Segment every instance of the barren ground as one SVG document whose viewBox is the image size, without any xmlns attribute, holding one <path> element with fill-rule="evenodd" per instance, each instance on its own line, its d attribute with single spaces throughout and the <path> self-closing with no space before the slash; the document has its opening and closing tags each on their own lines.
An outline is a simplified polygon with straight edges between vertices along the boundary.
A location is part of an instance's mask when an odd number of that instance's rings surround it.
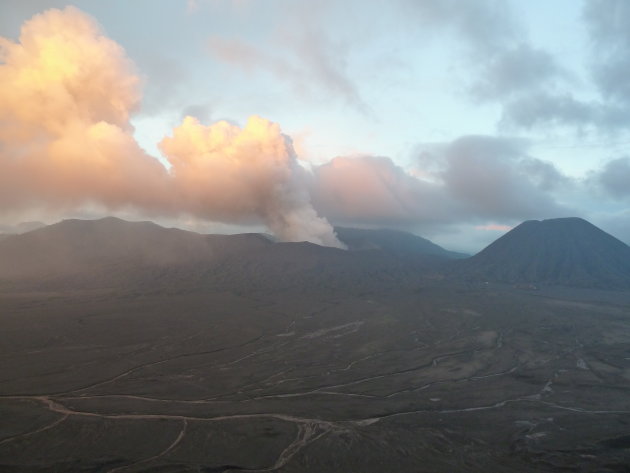
<svg viewBox="0 0 630 473">
<path fill-rule="evenodd" d="M 197 291 L 185 294 L 145 294 L 129 291 L 1 292 L 0 302 L 0 470 L 6 472 L 93 471 L 103 472 L 256 471 L 301 472 L 457 472 L 630 471 L 630 295 L 566 291 L 520 291 L 500 286 L 458 287 L 435 282 L 418 288 L 382 293 L 375 291 L 294 290 L 288 291 Z"/>
</svg>

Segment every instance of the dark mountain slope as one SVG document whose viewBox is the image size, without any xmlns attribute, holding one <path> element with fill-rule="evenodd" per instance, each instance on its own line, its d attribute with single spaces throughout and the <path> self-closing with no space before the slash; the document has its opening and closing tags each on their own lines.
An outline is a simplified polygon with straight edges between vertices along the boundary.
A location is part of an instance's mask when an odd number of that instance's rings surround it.
<svg viewBox="0 0 630 473">
<path fill-rule="evenodd" d="M 377 249 L 401 256 L 417 255 L 430 256 L 452 259 L 465 258 L 467 255 L 446 250 L 431 241 L 408 232 L 386 229 L 363 229 L 340 227 L 335 227 L 335 230 L 340 240 L 346 244 L 350 250 L 372 250 Z"/>
<path fill-rule="evenodd" d="M 510 283 L 542 283 L 582 287 L 623 288 L 630 287 L 630 247 L 585 220 L 578 218 L 561 218 L 539 221 L 526 221 L 500 238 L 476 255 L 457 264 L 455 272 L 458 276 L 471 279 Z"/>
<path fill-rule="evenodd" d="M 0 242 L 0 281 L 10 286 L 43 289 L 125 287 L 153 291 L 217 288 L 236 289 L 275 289 L 291 287 L 345 287 L 359 289 L 400 285 L 413 283 L 447 259 L 443 256 L 430 255 L 423 258 L 399 257 L 391 252 L 378 250 L 346 251 L 307 243 L 275 243 L 262 234 L 218 235 L 203 235 L 176 229 L 167 229 L 150 222 L 128 222 L 112 217 L 93 221 L 69 220 L 21 235 L 10 236 Z"/>
<path fill-rule="evenodd" d="M 427 261 L 398 257 L 387 252 L 378 250 L 350 251 L 321 246 L 306 242 L 278 243 L 240 255 L 234 255 L 224 259 L 209 267 L 203 278 L 205 286 L 222 286 L 254 288 L 286 289 L 290 287 L 300 290 L 311 290 L 315 287 L 337 289 L 344 288 L 361 291 L 368 291 L 417 284 L 424 277 L 433 274 L 440 266 L 432 258 Z"/>
<path fill-rule="evenodd" d="M 150 222 L 129 222 L 115 218 L 110 217 L 98 220 L 68 220 L 20 235 L 12 235 L 0 241 L 0 279 L 47 279 L 71 275 L 81 275 L 92 278 L 108 274 L 112 277 L 124 279 L 126 272 L 152 268 L 167 267 L 194 264 L 219 258 L 231 253 L 242 253 L 252 249 L 271 244 L 263 237 L 256 234 L 247 234 L 231 236 L 219 235 L 202 235 L 177 229 L 167 229 Z"/>
</svg>

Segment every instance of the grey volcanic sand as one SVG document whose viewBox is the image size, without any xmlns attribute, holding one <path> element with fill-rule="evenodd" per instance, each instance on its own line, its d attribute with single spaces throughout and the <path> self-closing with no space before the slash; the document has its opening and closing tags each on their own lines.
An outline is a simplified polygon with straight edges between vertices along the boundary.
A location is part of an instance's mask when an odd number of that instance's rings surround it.
<svg viewBox="0 0 630 473">
<path fill-rule="evenodd" d="M 240 291 L 207 289 L 168 295 L 135 291 L 1 292 L 0 297 L 0 471 L 273 471 L 290 472 L 481 471 L 623 471 L 630 462 L 630 297 L 625 293 L 564 291 L 530 292 L 499 286 L 464 287 L 445 283 L 426 283 L 421 286 L 382 291 L 376 286 L 353 292 L 313 288 Z"/>
<path fill-rule="evenodd" d="M 263 235 L 203 235 L 110 218 L 97 221 L 69 221 L 0 240 L 0 472 L 185 472 L 264 471 L 321 473 L 578 471 L 625 472 L 630 461 L 630 293 L 548 286 L 528 291 L 486 282 L 486 270 L 508 278 L 553 282 L 552 275 L 577 275 L 605 285 L 623 281 L 625 245 L 577 218 L 550 225 L 525 223 L 526 239 L 520 229 L 467 261 L 422 239 L 395 232 L 342 231 L 355 252 L 326 248 L 307 243 L 275 243 Z M 458 277 L 444 277 L 449 267 Z"/>
</svg>

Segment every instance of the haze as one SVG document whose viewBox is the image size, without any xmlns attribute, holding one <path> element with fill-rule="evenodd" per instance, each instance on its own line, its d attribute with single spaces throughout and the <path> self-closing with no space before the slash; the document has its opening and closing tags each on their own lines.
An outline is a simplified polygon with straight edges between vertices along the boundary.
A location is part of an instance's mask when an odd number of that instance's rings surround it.
<svg viewBox="0 0 630 473">
<path fill-rule="evenodd" d="M 480 2 L 394 1 L 385 6 L 352 2 L 242 1 L 165 2 L 157 9 L 153 2 L 81 2 L 75 6 L 43 1 L 3 3 L 0 27 L 2 39 L 1 98 L 2 141 L 0 218 L 5 225 L 41 219 L 49 224 L 66 217 L 97 217 L 112 214 L 134 219 L 152 218 L 174 226 L 224 232 L 267 229 L 286 241 L 306 240 L 338 247 L 329 225 L 405 228 L 454 249 L 473 253 L 524 219 L 581 215 L 624 241 L 630 241 L 627 186 L 630 168 L 624 149 L 629 100 L 624 81 L 630 40 L 623 19 L 628 17 L 626 1 Z"/>
</svg>

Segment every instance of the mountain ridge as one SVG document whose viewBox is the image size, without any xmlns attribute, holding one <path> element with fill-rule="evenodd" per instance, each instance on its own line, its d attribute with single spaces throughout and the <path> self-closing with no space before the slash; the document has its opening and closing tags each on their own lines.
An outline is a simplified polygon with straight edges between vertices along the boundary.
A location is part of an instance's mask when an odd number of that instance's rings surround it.
<svg viewBox="0 0 630 473">
<path fill-rule="evenodd" d="M 376 249 L 385 251 L 402 256 L 416 254 L 436 256 L 451 259 L 467 258 L 469 255 L 448 250 L 438 245 L 427 239 L 409 232 L 389 229 L 365 229 L 346 227 L 335 227 L 335 231 L 339 239 L 348 246 L 348 249 L 352 251 L 362 251 Z"/>
<path fill-rule="evenodd" d="M 581 287 L 630 288 L 630 247 L 621 241 L 582 218 L 574 217 L 567 217 L 544 220 L 527 220 L 496 240 L 474 256 L 462 261 L 456 268 L 455 272 L 462 278 L 515 284 L 522 283 L 554 284 Z"/>
<path fill-rule="evenodd" d="M 523 283 L 616 289 L 630 288 L 630 247 L 587 221 L 576 217 L 525 221 L 472 257 L 461 259 L 461 254 L 449 251 L 419 236 L 395 230 L 369 230 L 338 227 L 339 238 L 348 245 L 348 251 L 302 242 L 275 242 L 263 234 L 206 235 L 175 228 L 165 228 L 152 222 L 129 222 L 113 216 L 97 220 L 72 219 L 17 235 L 8 235 L 0 240 L 0 281 L 29 281 L 53 286 L 61 281 L 68 287 L 124 285 L 164 286 L 168 284 L 202 286 L 258 287 L 316 285 L 329 287 L 334 284 L 371 287 L 416 284 L 424 278 L 493 282 L 516 284 Z"/>
<path fill-rule="evenodd" d="M 152 222 L 128 222 L 112 216 L 97 220 L 70 219 L 21 235 L 12 235 L 0 241 L 0 281 L 30 281 L 51 286 L 62 284 L 67 287 L 135 285 L 133 284 L 164 286 L 169 284 L 213 287 L 220 285 L 235 287 L 257 287 L 309 285 L 374 285 L 382 281 L 388 284 L 398 281 L 402 284 L 409 280 L 416 280 L 421 272 L 437 265 L 447 257 L 423 253 L 417 247 L 412 258 L 399 256 L 376 248 L 362 251 L 347 251 L 306 242 L 274 242 L 264 234 L 206 235 L 174 228 L 164 228 Z M 447 252 L 435 245 L 442 252 Z"/>
</svg>

